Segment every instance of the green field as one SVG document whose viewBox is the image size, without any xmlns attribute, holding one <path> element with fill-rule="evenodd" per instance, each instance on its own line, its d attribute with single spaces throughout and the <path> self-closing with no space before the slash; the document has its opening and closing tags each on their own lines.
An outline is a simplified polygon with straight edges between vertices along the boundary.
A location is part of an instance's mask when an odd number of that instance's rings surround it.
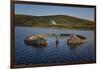
<svg viewBox="0 0 100 69">
<path fill-rule="evenodd" d="M 75 29 L 92 29 L 90 30 L 94 29 L 95 25 L 95 22 L 94 22 L 87 20 L 82 19 L 70 16 L 62 15 L 57 15 L 43 16 L 36 16 L 24 15 L 20 15 L 16 14 L 15 16 L 15 20 L 14 21 L 16 22 L 14 22 L 16 26 L 25 26 L 40 27 L 47 27 L 60 28 Z M 57 24 L 58 25 L 54 25 L 50 24 L 50 21 L 51 19 L 55 21 Z"/>
</svg>

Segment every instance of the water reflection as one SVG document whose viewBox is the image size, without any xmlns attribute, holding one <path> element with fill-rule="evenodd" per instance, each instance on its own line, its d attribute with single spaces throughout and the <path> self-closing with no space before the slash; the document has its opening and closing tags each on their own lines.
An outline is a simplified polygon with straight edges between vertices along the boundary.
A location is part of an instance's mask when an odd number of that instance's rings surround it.
<svg viewBox="0 0 100 69">
<path fill-rule="evenodd" d="M 59 40 L 56 40 L 56 48 L 58 48 L 59 44 Z"/>
<path fill-rule="evenodd" d="M 43 48 L 47 47 L 47 45 L 43 45 L 35 44 L 30 44 L 24 41 L 24 42 L 26 45 L 38 48 Z"/>
<path fill-rule="evenodd" d="M 67 45 L 71 48 L 75 48 L 79 47 L 85 43 L 67 43 Z"/>
</svg>

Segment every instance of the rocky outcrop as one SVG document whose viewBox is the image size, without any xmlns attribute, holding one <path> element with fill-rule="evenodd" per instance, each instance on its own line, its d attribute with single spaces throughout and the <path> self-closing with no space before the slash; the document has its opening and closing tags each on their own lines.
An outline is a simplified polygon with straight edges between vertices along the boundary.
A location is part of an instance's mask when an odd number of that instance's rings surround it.
<svg viewBox="0 0 100 69">
<path fill-rule="evenodd" d="M 50 33 L 46 34 L 35 34 L 28 37 L 24 40 L 26 44 L 32 45 L 43 46 L 47 46 L 48 42 L 47 43 L 47 39 L 45 39 L 45 36 L 49 36 L 54 35 L 55 36 L 57 35 L 53 33 Z M 77 46 L 79 44 L 86 43 L 87 42 L 87 38 L 83 36 L 74 34 L 60 34 L 60 36 L 69 36 L 69 38 L 67 40 L 67 44 L 72 45 L 72 46 L 75 45 Z"/>
<path fill-rule="evenodd" d="M 77 35 L 72 34 L 71 36 L 70 34 L 69 40 L 68 38 L 67 42 L 72 44 L 83 43 L 87 42 L 87 38 L 83 36 Z"/>
<path fill-rule="evenodd" d="M 48 42 L 47 44 L 47 41 L 42 35 L 38 34 L 37 35 L 33 35 L 26 38 L 24 41 L 26 44 L 30 45 L 43 46 L 47 46 Z"/>
</svg>

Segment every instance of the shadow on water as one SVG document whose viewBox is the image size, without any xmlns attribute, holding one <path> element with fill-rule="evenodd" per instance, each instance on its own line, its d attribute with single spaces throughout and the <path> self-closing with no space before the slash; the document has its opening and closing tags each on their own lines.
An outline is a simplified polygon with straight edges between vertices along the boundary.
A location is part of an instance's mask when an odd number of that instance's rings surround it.
<svg viewBox="0 0 100 69">
<path fill-rule="evenodd" d="M 46 45 L 41 45 L 33 44 L 29 44 L 25 42 L 24 43 L 28 46 L 29 46 L 37 48 L 46 48 L 48 46 Z"/>
<path fill-rule="evenodd" d="M 82 46 L 86 43 L 67 43 L 68 48 L 69 46 L 70 52 L 71 54 L 77 56 L 80 54 L 80 50 L 79 50 L 81 46 Z"/>
<path fill-rule="evenodd" d="M 87 43 L 67 43 L 67 44 L 71 49 L 80 47 L 82 45 Z"/>
</svg>

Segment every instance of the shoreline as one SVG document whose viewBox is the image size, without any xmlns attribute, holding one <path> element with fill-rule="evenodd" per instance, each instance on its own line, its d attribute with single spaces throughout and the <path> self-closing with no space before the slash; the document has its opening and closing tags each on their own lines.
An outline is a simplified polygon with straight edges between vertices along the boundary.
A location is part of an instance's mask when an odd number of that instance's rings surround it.
<svg viewBox="0 0 100 69">
<path fill-rule="evenodd" d="M 27 26 L 19 25 L 15 25 L 15 27 L 25 27 L 38 28 L 43 28 L 47 29 L 45 28 L 51 29 L 49 28 L 54 29 L 62 29 L 66 30 L 64 29 L 69 30 L 73 30 L 86 31 L 94 31 L 94 29 L 85 29 L 73 28 L 60 28 L 54 27 L 50 27 L 46 26 L 48 27 L 44 26 Z"/>
</svg>

